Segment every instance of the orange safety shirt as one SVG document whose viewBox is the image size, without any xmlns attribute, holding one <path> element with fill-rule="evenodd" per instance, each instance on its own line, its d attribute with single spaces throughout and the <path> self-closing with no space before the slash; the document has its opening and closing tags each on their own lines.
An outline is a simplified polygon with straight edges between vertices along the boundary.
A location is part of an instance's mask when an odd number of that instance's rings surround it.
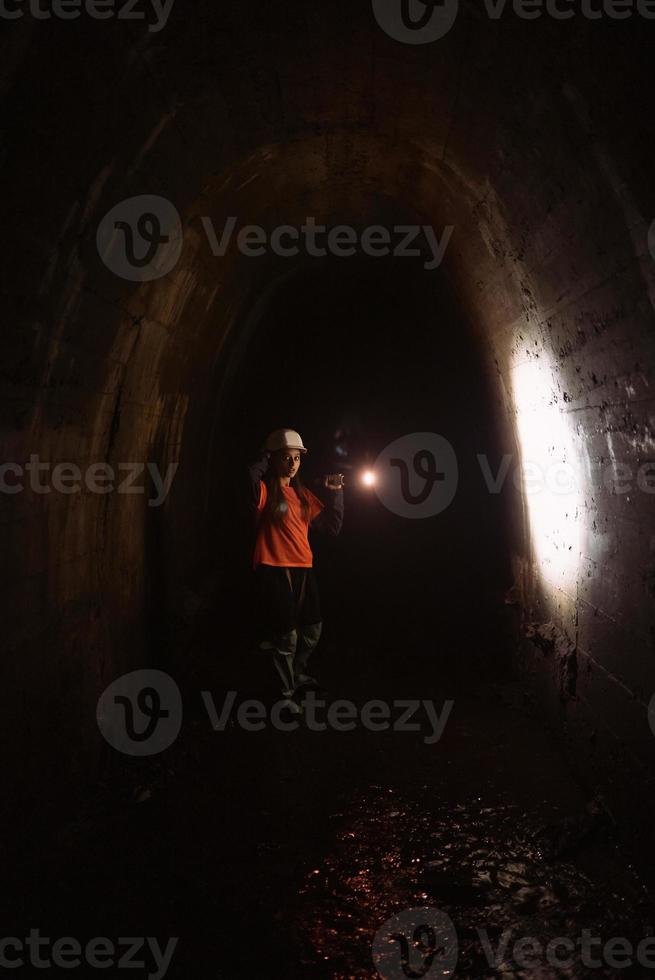
<svg viewBox="0 0 655 980">
<path fill-rule="evenodd" d="M 324 509 L 325 504 L 310 491 L 305 488 L 309 503 L 308 520 L 303 520 L 300 500 L 294 488 L 290 486 L 281 487 L 287 506 L 287 512 L 283 520 L 278 524 L 273 523 L 270 518 L 261 516 L 267 499 L 268 492 L 265 482 L 260 480 L 260 495 L 257 509 L 259 517 L 253 563 L 255 568 L 260 564 L 288 567 L 313 567 L 313 557 L 308 538 L 309 523 Z"/>
</svg>

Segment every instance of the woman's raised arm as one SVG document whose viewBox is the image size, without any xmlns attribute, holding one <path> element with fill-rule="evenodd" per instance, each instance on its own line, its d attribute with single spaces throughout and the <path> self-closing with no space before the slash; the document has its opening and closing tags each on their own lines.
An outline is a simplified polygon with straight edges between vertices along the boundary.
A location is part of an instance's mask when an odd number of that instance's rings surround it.
<svg viewBox="0 0 655 980">
<path fill-rule="evenodd" d="M 329 493 L 328 501 L 322 511 L 316 517 L 311 524 L 312 529 L 316 528 L 333 536 L 337 536 L 340 532 L 342 527 L 344 514 L 344 494 L 343 489 L 333 489 L 328 491 Z"/>
<path fill-rule="evenodd" d="M 257 508 L 260 498 L 260 483 L 268 469 L 270 456 L 270 452 L 262 449 L 258 458 L 250 464 L 248 468 L 250 483 L 250 492 L 252 504 Z"/>
</svg>

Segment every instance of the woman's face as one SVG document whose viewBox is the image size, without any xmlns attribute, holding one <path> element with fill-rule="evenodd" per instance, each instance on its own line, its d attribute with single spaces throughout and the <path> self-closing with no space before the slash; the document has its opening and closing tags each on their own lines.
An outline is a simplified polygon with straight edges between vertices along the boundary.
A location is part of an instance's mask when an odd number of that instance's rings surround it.
<svg viewBox="0 0 655 980">
<path fill-rule="evenodd" d="M 300 451 L 293 449 L 283 449 L 273 453 L 273 461 L 275 466 L 276 474 L 281 477 L 294 477 L 298 471 L 300 466 Z"/>
</svg>

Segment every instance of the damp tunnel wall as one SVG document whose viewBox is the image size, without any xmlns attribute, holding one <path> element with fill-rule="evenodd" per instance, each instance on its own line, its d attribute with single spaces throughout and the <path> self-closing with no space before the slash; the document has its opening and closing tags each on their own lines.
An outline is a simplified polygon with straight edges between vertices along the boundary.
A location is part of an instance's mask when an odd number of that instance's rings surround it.
<svg viewBox="0 0 655 980">
<path fill-rule="evenodd" d="M 517 657 L 589 783 L 637 833 L 646 833 L 648 816 L 633 806 L 653 755 L 647 711 L 653 688 L 653 607 L 655 548 L 648 463 L 653 459 L 653 261 L 648 232 L 655 210 L 652 182 L 653 138 L 649 130 L 652 24 L 526 21 L 510 16 L 491 22 L 474 5 L 463 5 L 457 25 L 435 45 L 399 45 L 379 29 L 368 5 L 292 3 L 266 8 L 175 4 L 165 31 L 153 33 L 140 23 L 18 20 L 4 32 L 2 82 L 5 122 L 3 295 L 3 458 L 23 466 L 32 457 L 86 467 L 98 462 L 180 464 L 163 505 L 150 509 L 144 494 L 4 492 L 0 498 L 5 544 L 3 691 L 16 691 L 3 713 L 21 753 L 10 765 L 32 787 L 67 746 L 60 788 L 94 769 L 102 750 L 94 715 L 98 695 L 114 677 L 156 659 L 149 630 L 162 597 L 171 611 L 185 605 L 181 587 L 194 545 L 201 551 L 211 507 L 212 435 L 222 423 L 214 407 L 231 359 L 241 356 L 237 331 L 266 291 L 299 260 L 241 255 L 233 240 L 223 256 L 212 255 L 204 216 L 219 230 L 229 217 L 268 228 L 301 224 L 311 214 L 319 224 L 419 223 L 454 230 L 440 268 L 484 357 L 505 452 L 526 464 L 575 463 L 580 481 L 570 495 L 523 495 L 517 506 L 513 606 L 523 635 Z M 150 193 L 173 202 L 184 230 L 180 258 L 160 279 L 129 283 L 103 264 L 95 242 L 100 221 L 120 201 Z"/>
</svg>

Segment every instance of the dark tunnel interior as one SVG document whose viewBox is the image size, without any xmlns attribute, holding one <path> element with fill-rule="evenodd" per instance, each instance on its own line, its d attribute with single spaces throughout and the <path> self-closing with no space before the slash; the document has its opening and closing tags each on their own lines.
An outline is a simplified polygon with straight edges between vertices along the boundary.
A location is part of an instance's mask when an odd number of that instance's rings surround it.
<svg viewBox="0 0 655 980">
<path fill-rule="evenodd" d="M 654 0 L 332 0 L 240 4 L 227 0 L 0 0 L 0 138 L 2 261 L 0 525 L 3 533 L 2 786 L 0 973 L 178 978 L 317 980 L 647 978 L 655 972 L 655 520 L 655 136 L 652 111 Z"/>
<path fill-rule="evenodd" d="M 457 319 L 457 311 L 419 263 L 400 268 L 397 262 L 376 266 L 370 258 L 368 264 L 344 263 L 299 273 L 279 286 L 254 328 L 252 341 L 232 373 L 220 410 L 222 429 L 216 434 L 213 503 L 216 514 L 209 560 L 219 547 L 231 553 L 228 568 L 242 568 L 240 577 L 228 576 L 220 586 L 237 591 L 225 607 L 235 609 L 230 644 L 243 642 L 251 564 L 249 515 L 243 512 L 243 478 L 250 451 L 264 441 L 263 420 L 273 429 L 303 408 L 304 431 L 312 447 L 304 477 L 314 490 L 323 473 L 342 468 L 351 477 L 345 531 L 339 544 L 318 535 L 313 546 L 323 569 L 322 592 L 340 621 L 335 657 L 348 646 L 347 658 L 358 658 L 356 648 L 371 650 L 379 670 L 384 663 L 396 675 L 415 668 L 436 674 L 503 670 L 508 653 L 499 610 L 511 584 L 510 551 L 511 529 L 507 495 L 487 493 L 476 455 L 486 453 L 495 473 L 502 455 L 487 381 L 467 325 Z M 427 527 L 388 511 L 369 488 L 356 483 L 356 474 L 371 465 L 385 446 L 405 433 L 429 431 L 436 418 L 455 446 L 460 466 L 461 489 L 443 522 Z M 471 588 L 479 598 L 476 617 L 469 616 Z M 348 579 L 343 580 L 342 565 L 348 566 Z"/>
</svg>

